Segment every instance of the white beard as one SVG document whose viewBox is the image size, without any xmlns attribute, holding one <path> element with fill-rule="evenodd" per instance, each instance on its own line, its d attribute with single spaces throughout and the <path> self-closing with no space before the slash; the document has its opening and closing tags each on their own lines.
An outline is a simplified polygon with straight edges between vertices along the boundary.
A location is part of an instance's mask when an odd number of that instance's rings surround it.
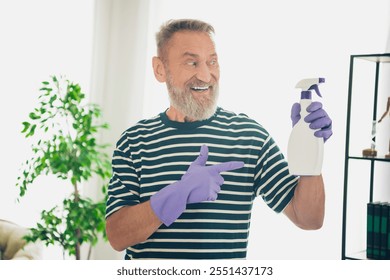
<svg viewBox="0 0 390 280">
<path fill-rule="evenodd" d="M 173 86 L 171 77 L 168 73 L 166 82 L 169 94 L 170 104 L 177 110 L 183 114 L 187 118 L 194 121 L 199 121 L 207 119 L 214 115 L 217 107 L 217 103 L 219 92 L 217 83 L 212 84 L 212 85 L 209 89 L 209 93 L 203 94 L 200 92 L 196 94 L 192 92 L 191 87 L 198 86 L 204 86 L 205 83 L 197 81 L 192 83 L 191 81 L 186 84 L 184 89 L 178 88 Z"/>
</svg>

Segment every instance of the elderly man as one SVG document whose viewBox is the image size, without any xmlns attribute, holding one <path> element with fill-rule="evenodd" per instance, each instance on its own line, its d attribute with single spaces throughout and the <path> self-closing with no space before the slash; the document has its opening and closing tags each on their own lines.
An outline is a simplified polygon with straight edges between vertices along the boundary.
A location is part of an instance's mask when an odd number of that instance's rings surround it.
<svg viewBox="0 0 390 280">
<path fill-rule="evenodd" d="M 159 82 L 166 83 L 170 100 L 170 108 L 151 119 L 143 120 L 128 129 L 121 135 L 113 155 L 113 175 L 109 186 L 106 216 L 107 220 L 107 234 L 112 247 L 119 251 L 126 249 L 125 259 L 169 258 L 174 259 L 228 259 L 246 257 L 252 202 L 260 195 L 267 205 L 277 213 L 283 212 L 294 224 L 303 229 L 319 229 L 323 224 L 325 195 L 322 176 L 296 176 L 289 174 L 287 162 L 267 130 L 244 114 L 236 114 L 217 106 L 219 73 L 218 57 L 213 40 L 214 29 L 210 24 L 196 20 L 171 20 L 162 26 L 156 37 L 157 41 L 158 56 L 152 58 L 155 77 Z M 316 106 L 308 119 L 320 129 L 316 136 L 326 139 L 331 135 L 331 120 L 321 106 Z M 300 118 L 296 105 L 292 117 L 294 122 Z"/>
</svg>

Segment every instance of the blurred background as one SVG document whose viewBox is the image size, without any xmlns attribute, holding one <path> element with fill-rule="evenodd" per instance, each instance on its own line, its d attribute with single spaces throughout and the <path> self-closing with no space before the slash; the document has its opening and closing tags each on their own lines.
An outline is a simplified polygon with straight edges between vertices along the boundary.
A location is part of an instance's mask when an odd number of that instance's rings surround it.
<svg viewBox="0 0 390 280">
<path fill-rule="evenodd" d="M 155 34 L 163 22 L 175 18 L 195 18 L 209 22 L 215 27 L 217 50 L 221 64 L 220 106 L 232 111 L 244 113 L 261 123 L 271 134 L 285 154 L 291 129 L 290 110 L 292 103 L 298 101 L 300 96 L 294 85 L 302 78 L 325 77 L 327 82 L 321 86 L 324 106 L 333 120 L 334 136 L 326 143 L 323 171 L 327 194 L 325 223 L 320 231 L 303 231 L 297 228 L 282 215 L 275 214 L 259 198 L 254 202 L 247 259 L 341 259 L 341 233 L 348 81 L 350 55 L 390 52 L 390 0 L 349 0 L 343 1 L 295 0 L 258 1 L 254 0 L 81 0 L 0 0 L 0 74 L 1 88 L 0 117 L 1 123 L 0 168 L 2 180 L 0 190 L 0 218 L 28 227 L 34 226 L 39 219 L 41 210 L 50 208 L 61 201 L 71 190 L 66 183 L 50 176 L 39 178 L 26 195 L 17 203 L 18 191 L 15 185 L 21 164 L 31 155 L 31 142 L 21 134 L 22 124 L 36 104 L 41 82 L 53 75 L 64 75 L 70 80 L 79 83 L 90 101 L 102 106 L 104 119 L 111 128 L 100 135 L 102 143 L 110 143 L 109 154 L 123 131 L 141 119 L 155 116 L 168 107 L 168 99 L 165 85 L 157 82 L 153 75 L 151 59 L 156 53 Z M 357 113 L 354 117 L 355 129 L 367 136 L 353 140 L 350 148 L 358 154 L 370 146 L 371 118 Z M 363 71 L 358 76 L 361 88 L 367 88 L 369 98 L 355 99 L 356 112 L 366 107 L 373 91 L 374 64 L 362 62 Z M 378 103 L 379 113 L 384 112 L 390 91 L 389 67 L 382 69 Z M 115 251 L 105 242 L 101 241 L 92 252 L 92 259 L 123 259 L 123 253 Z M 390 130 L 390 117 L 377 128 L 378 150 L 387 153 Z M 62 259 L 61 249 L 51 245 L 44 252 L 45 259 Z M 86 186 L 85 193 L 95 200 L 99 196 L 100 184 Z M 389 182 L 389 172 L 385 171 L 377 182 Z M 366 237 L 357 235 L 356 242 L 361 242 Z"/>
</svg>

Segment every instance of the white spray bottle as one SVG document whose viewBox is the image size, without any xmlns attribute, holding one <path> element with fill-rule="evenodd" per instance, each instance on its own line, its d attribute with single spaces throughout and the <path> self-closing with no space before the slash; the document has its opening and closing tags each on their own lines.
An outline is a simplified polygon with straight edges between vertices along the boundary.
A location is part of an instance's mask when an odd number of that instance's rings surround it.
<svg viewBox="0 0 390 280">
<path fill-rule="evenodd" d="M 300 113 L 301 117 L 300 119 L 293 128 L 289 139 L 287 152 L 289 169 L 290 173 L 296 175 L 308 176 L 319 175 L 321 174 L 323 158 L 323 153 L 324 139 L 314 136 L 314 132 L 304 120 L 304 118 L 308 115 L 307 108 L 312 102 L 311 97 L 312 93 L 311 90 L 314 90 L 318 96 L 322 97 L 318 88 L 318 84 L 326 82 L 324 78 L 314 78 L 312 79 L 302 79 L 295 87 L 301 89 L 301 99 L 300 101 L 301 109 Z"/>
</svg>

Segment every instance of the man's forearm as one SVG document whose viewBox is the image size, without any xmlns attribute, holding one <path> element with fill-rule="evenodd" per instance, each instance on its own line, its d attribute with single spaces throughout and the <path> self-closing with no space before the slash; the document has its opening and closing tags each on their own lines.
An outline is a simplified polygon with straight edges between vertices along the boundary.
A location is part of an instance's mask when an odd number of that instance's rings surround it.
<svg viewBox="0 0 390 280">
<path fill-rule="evenodd" d="M 128 247 L 144 241 L 159 228 L 162 223 L 154 213 L 150 205 L 150 201 L 148 201 L 137 205 L 125 207 L 119 210 L 108 218 L 106 222 L 106 228 L 107 236 L 112 247 L 118 251 L 122 251 Z"/>
<path fill-rule="evenodd" d="M 321 228 L 324 220 L 325 198 L 324 183 L 321 175 L 319 176 L 302 176 L 299 180 L 298 185 L 295 190 L 294 196 L 290 204 L 285 208 L 285 214 L 298 226 L 303 229 L 317 229 Z"/>
</svg>

